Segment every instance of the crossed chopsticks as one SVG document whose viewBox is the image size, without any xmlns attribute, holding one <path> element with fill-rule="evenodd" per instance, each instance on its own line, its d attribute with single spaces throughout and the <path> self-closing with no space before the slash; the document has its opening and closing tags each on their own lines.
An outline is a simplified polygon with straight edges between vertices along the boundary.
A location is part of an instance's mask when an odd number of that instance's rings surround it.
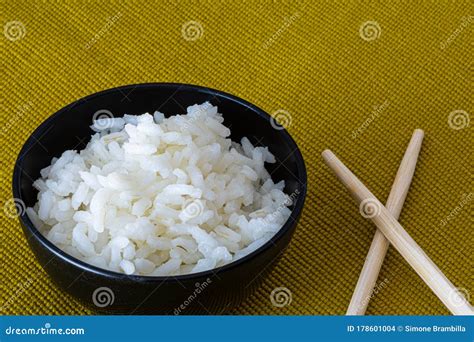
<svg viewBox="0 0 474 342">
<path fill-rule="evenodd" d="M 347 315 L 363 315 L 365 312 L 390 242 L 451 312 L 456 315 L 474 315 L 474 309 L 458 289 L 454 286 L 421 248 L 397 221 L 407 194 L 414 173 L 424 134 L 422 130 L 417 129 L 414 133 L 400 165 L 385 207 L 352 172 L 329 150 L 325 150 L 322 154 L 323 159 L 349 191 L 360 206 L 361 215 L 370 219 L 378 228 L 375 234 L 357 284 L 347 311 Z"/>
</svg>

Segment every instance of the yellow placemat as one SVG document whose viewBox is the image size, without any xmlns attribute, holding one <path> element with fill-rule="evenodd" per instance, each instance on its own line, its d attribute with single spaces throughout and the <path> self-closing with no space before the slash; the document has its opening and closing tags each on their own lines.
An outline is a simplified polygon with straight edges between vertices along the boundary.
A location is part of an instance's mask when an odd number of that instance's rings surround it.
<svg viewBox="0 0 474 342">
<path fill-rule="evenodd" d="M 470 115 L 474 112 L 472 75 L 474 11 L 471 1 L 133 1 L 51 1 L 1 0 L 1 35 L 2 91 L 0 127 L 1 155 L 1 205 L 11 198 L 11 176 L 17 154 L 30 133 L 51 114 L 80 97 L 105 89 L 126 84 L 150 82 L 176 82 L 197 84 L 233 93 L 272 113 L 282 109 L 292 117 L 288 129 L 303 151 L 308 171 L 309 185 L 306 207 L 290 247 L 261 288 L 233 313 L 240 314 L 344 314 L 374 232 L 373 225 L 360 216 L 356 205 L 321 160 L 320 151 L 330 147 L 381 200 L 385 201 L 413 129 L 424 128 L 426 135 L 415 177 L 400 219 L 408 231 L 453 283 L 469 296 L 474 296 L 472 220 L 472 141 Z M 18 222 L 1 211 L 1 314 L 88 314 L 92 312 L 54 286 L 36 261 L 25 240 Z M 447 310 L 391 247 L 369 308 L 368 314 L 448 314 Z M 277 286 L 291 290 L 292 302 L 282 308 L 271 305 L 270 294 Z"/>
</svg>

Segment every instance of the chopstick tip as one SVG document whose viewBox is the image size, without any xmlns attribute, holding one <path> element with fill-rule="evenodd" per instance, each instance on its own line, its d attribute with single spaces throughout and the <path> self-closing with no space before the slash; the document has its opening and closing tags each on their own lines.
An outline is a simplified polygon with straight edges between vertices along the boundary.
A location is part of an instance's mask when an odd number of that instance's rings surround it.
<svg viewBox="0 0 474 342">
<path fill-rule="evenodd" d="M 419 129 L 415 129 L 413 134 L 422 137 L 424 136 L 424 132 L 423 130 L 418 128 Z"/>
<path fill-rule="evenodd" d="M 323 159 L 328 160 L 335 157 L 334 153 L 331 150 L 327 149 L 325 150 L 321 153 L 321 154 L 323 158 Z"/>
</svg>

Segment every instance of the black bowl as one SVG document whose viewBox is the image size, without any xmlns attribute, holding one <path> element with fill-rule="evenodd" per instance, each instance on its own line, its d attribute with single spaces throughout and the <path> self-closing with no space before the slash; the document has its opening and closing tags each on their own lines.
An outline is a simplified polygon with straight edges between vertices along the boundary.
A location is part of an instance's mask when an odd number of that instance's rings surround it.
<svg viewBox="0 0 474 342">
<path fill-rule="evenodd" d="M 93 132 L 90 128 L 94 113 L 107 111 L 118 117 L 127 114 L 139 114 L 159 110 L 167 115 L 185 112 L 187 106 L 208 101 L 217 106 L 224 117 L 224 124 L 231 128 L 231 139 L 238 141 L 246 135 L 254 144 L 268 146 L 278 163 L 266 165 L 274 181 L 286 180 L 285 193 L 295 195 L 291 216 L 278 233 L 267 243 L 249 255 L 225 266 L 201 273 L 170 277 L 129 276 L 95 267 L 68 255 L 46 239 L 34 226 L 26 214 L 21 209 L 19 218 L 28 242 L 41 265 L 58 286 L 84 303 L 100 311 L 123 314 L 154 314 L 225 313 L 238 305 L 251 294 L 287 247 L 301 213 L 305 199 L 307 177 L 303 158 L 296 144 L 287 131 L 275 124 L 267 113 L 242 99 L 219 91 L 191 85 L 161 83 L 130 85 L 99 92 L 74 102 L 51 116 L 36 129 L 23 146 L 15 165 L 13 177 L 13 197 L 28 206 L 34 206 L 38 192 L 32 186 L 33 180 L 40 178 L 40 170 L 50 164 L 53 157 L 58 157 L 66 150 L 84 148 Z"/>
</svg>

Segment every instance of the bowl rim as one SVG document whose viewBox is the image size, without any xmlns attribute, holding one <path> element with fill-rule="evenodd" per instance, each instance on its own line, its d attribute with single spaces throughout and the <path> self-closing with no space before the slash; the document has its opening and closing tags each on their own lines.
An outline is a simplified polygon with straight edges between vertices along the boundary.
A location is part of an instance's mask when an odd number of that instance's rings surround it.
<svg viewBox="0 0 474 342">
<path fill-rule="evenodd" d="M 297 176 L 300 183 L 299 192 L 289 218 L 272 238 L 254 251 L 237 260 L 216 268 L 196 273 L 172 276 L 162 276 L 130 275 L 101 268 L 80 260 L 64 251 L 48 240 L 34 225 L 24 210 L 19 210 L 18 217 L 22 226 L 40 242 L 41 246 L 54 255 L 51 259 L 58 256 L 62 261 L 72 265 L 84 272 L 90 272 L 97 276 L 102 276 L 109 279 L 137 281 L 148 283 L 171 281 L 175 282 L 207 278 L 224 273 L 240 266 L 248 261 L 261 255 L 276 244 L 292 227 L 296 225 L 303 208 L 307 192 L 307 175 L 304 160 L 300 150 L 296 143 L 283 126 L 279 131 L 283 140 L 289 144 L 295 156 L 298 172 Z M 231 94 L 211 88 L 192 84 L 176 83 L 138 83 L 106 89 L 83 97 L 63 107 L 47 118 L 31 133 L 21 149 L 15 162 L 12 186 L 14 199 L 19 199 L 23 204 L 20 182 L 22 171 L 22 158 L 36 142 L 35 137 L 45 132 L 56 118 L 67 113 L 72 108 L 88 100 L 114 92 L 139 88 L 177 88 L 176 92 L 183 90 L 189 90 L 207 93 L 216 97 L 225 98 L 245 107 L 269 122 L 272 117 L 260 108 L 243 99 Z M 27 241 L 31 238 L 26 235 Z"/>
</svg>

